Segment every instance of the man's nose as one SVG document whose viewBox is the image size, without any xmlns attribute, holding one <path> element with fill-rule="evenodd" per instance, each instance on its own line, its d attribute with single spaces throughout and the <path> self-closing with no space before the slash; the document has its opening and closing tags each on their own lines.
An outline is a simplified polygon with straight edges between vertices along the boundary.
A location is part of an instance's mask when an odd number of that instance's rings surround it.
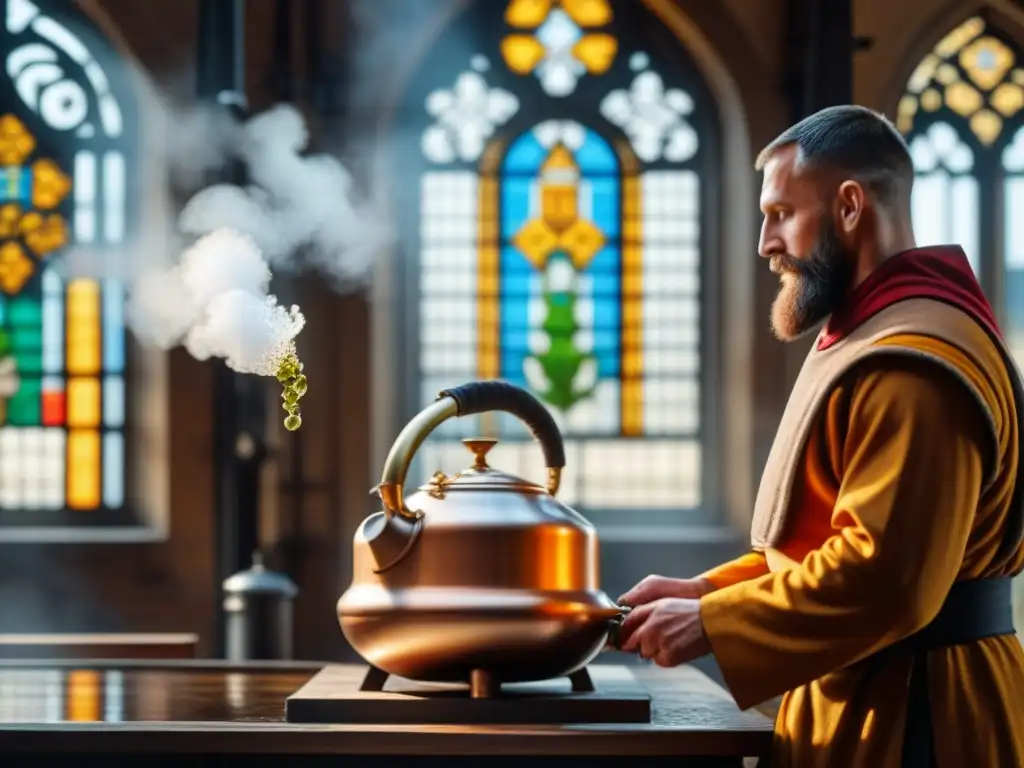
<svg viewBox="0 0 1024 768">
<path fill-rule="evenodd" d="M 775 256 L 784 255 L 786 251 L 784 245 L 779 238 L 774 237 L 766 238 L 762 236 L 759 241 L 758 250 L 759 256 L 765 259 L 769 259 Z"/>
<path fill-rule="evenodd" d="M 760 229 L 758 247 L 758 253 L 761 258 L 769 259 L 778 254 L 780 250 L 784 250 L 781 240 L 772 226 L 767 215 L 762 221 L 762 225 Z"/>
</svg>

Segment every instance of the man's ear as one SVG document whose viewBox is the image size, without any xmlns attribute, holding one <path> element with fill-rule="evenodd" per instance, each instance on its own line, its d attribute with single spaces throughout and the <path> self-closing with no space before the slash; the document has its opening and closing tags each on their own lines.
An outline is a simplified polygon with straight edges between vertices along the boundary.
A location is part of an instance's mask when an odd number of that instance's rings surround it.
<svg viewBox="0 0 1024 768">
<path fill-rule="evenodd" d="M 859 182 L 851 180 L 846 180 L 839 185 L 836 197 L 836 218 L 838 231 L 848 236 L 852 235 L 857 229 L 864 216 L 866 200 L 866 192 Z"/>
</svg>

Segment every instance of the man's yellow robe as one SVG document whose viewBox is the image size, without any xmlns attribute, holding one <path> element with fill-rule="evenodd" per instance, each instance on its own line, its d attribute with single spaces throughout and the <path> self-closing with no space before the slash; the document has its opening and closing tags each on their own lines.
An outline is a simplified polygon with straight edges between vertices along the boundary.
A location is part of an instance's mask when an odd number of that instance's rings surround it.
<svg viewBox="0 0 1024 768">
<path fill-rule="evenodd" d="M 999 442 L 997 457 L 979 404 L 958 379 L 936 363 L 903 355 L 865 359 L 835 387 L 815 419 L 793 490 L 791 519 L 780 545 L 763 553 L 753 552 L 703 574 L 718 588 L 700 600 L 702 619 L 717 662 L 737 703 L 744 709 L 786 692 L 776 724 L 771 768 L 899 768 L 912 657 L 862 661 L 870 655 L 926 626 L 935 617 L 954 581 L 1012 575 L 1024 569 L 1024 548 L 998 560 L 997 552 L 1005 534 L 1018 467 L 1018 424 L 1011 382 L 996 346 L 979 325 L 974 353 L 970 358 L 953 345 L 922 335 L 892 337 L 884 342 L 920 349 L 942 358 L 974 382 L 995 418 Z M 936 753 L 940 768 L 1014 768 L 1024 765 L 1024 652 L 1017 637 L 1003 636 L 929 652 L 929 682 Z M 995 480 L 982 492 L 984 480 L 995 464 Z"/>
</svg>

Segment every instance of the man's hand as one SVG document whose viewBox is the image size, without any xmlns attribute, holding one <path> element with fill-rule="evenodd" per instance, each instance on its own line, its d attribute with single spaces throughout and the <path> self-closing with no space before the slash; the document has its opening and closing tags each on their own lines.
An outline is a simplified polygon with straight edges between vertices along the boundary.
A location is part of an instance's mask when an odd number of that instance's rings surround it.
<svg viewBox="0 0 1024 768">
<path fill-rule="evenodd" d="M 649 575 L 618 599 L 618 603 L 624 606 L 635 607 L 664 598 L 675 598 L 698 599 L 715 589 L 709 580 L 703 578 L 685 579 L 678 579 L 655 575 Z"/>
<path fill-rule="evenodd" d="M 711 652 L 711 646 L 705 634 L 700 614 L 700 599 L 661 598 L 633 609 L 625 618 L 619 632 L 621 651 L 638 653 L 642 658 L 651 660 L 663 667 L 672 667 L 692 661 Z"/>
</svg>

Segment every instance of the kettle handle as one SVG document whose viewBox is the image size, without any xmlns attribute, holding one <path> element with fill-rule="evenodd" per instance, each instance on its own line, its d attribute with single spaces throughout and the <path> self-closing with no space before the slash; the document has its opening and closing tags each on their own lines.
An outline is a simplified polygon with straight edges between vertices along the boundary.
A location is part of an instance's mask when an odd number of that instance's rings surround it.
<svg viewBox="0 0 1024 768">
<path fill-rule="evenodd" d="M 494 411 L 503 411 L 515 416 L 524 422 L 541 446 L 548 472 L 547 491 L 555 496 L 560 485 L 562 470 L 566 463 L 563 437 L 552 415 L 539 399 L 524 388 L 499 380 L 488 380 L 468 383 L 441 391 L 434 402 L 425 408 L 407 424 L 394 443 L 385 462 L 381 482 L 374 490 L 380 495 L 387 517 L 395 514 L 408 519 L 419 519 L 422 513 L 409 510 L 405 504 L 403 488 L 409 466 L 416 451 L 433 430 L 452 417 L 471 415 Z"/>
</svg>

